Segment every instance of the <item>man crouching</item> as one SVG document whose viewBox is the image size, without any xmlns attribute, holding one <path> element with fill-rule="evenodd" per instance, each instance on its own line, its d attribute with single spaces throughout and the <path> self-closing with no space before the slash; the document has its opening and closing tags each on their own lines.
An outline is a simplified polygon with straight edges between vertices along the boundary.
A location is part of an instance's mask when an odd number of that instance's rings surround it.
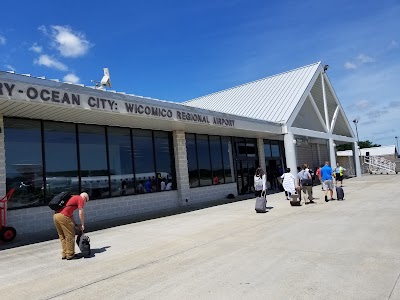
<svg viewBox="0 0 400 300">
<path fill-rule="evenodd" d="M 73 213 L 77 208 L 79 211 L 79 217 L 81 224 L 79 229 L 83 231 L 85 229 L 84 224 L 84 207 L 86 202 L 89 201 L 89 197 L 87 193 L 84 192 L 79 195 L 73 195 L 68 201 L 65 207 L 61 209 L 56 211 L 53 218 L 61 243 L 62 249 L 62 259 L 72 260 L 77 258 L 75 254 L 75 229 L 78 225 L 74 221 Z"/>
</svg>

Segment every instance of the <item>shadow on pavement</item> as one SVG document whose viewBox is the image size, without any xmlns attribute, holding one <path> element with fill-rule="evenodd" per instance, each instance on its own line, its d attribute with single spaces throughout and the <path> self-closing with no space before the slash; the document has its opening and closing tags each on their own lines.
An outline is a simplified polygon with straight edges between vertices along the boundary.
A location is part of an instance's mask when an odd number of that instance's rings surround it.
<svg viewBox="0 0 400 300">
<path fill-rule="evenodd" d="M 88 233 L 109 228 L 135 223 L 180 214 L 203 209 L 216 206 L 223 205 L 255 198 L 254 194 L 248 194 L 244 195 L 240 195 L 233 199 L 222 199 L 213 201 L 206 203 L 193 204 L 186 206 L 154 212 L 134 215 L 110 219 L 86 224 L 85 233 Z M 58 237 L 55 227 L 54 230 L 45 231 L 34 233 L 17 235 L 14 241 L 7 243 L 0 241 L 0 251 L 17 247 L 58 239 Z M 269 194 L 274 194 L 272 190 Z M 105 251 L 105 247 L 101 248 Z"/>
</svg>

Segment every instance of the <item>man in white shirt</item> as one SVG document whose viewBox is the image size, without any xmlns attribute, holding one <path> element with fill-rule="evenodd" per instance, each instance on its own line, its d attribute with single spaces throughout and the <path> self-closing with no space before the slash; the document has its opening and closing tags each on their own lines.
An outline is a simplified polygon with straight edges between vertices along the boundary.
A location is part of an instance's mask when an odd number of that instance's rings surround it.
<svg viewBox="0 0 400 300">
<path fill-rule="evenodd" d="M 166 187 L 165 179 L 163 178 L 160 184 L 160 190 L 163 191 L 167 188 Z"/>
<path fill-rule="evenodd" d="M 166 190 L 172 190 L 172 183 L 169 179 L 169 181 L 166 186 L 165 189 Z"/>
</svg>

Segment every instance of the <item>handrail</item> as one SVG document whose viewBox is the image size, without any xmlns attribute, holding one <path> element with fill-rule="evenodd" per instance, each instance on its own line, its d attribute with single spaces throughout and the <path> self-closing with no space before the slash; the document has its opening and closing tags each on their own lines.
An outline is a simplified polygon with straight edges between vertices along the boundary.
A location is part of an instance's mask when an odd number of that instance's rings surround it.
<svg viewBox="0 0 400 300">
<path fill-rule="evenodd" d="M 369 157 L 364 157 L 364 163 L 368 165 L 370 173 L 371 172 L 379 172 L 383 170 L 391 172 L 395 172 L 396 170 L 396 163 L 379 156 L 367 156 Z"/>
</svg>

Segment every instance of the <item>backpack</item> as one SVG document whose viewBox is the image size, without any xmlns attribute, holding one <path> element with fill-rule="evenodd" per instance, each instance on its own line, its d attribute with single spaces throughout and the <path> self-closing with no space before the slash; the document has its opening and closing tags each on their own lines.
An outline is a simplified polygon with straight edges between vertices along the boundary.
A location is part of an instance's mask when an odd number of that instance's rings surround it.
<svg viewBox="0 0 400 300">
<path fill-rule="evenodd" d="M 302 186 L 312 186 L 312 179 L 308 178 L 308 176 L 305 178 L 301 178 L 300 181 Z M 301 176 L 302 177 L 304 177 L 306 173 L 305 169 L 304 171 L 303 169 Z M 309 175 L 309 172 L 308 173 Z"/>
<path fill-rule="evenodd" d="M 259 176 L 255 176 L 254 181 L 254 186 L 256 191 L 259 191 L 263 189 L 263 178 Z"/>
<path fill-rule="evenodd" d="M 61 209 L 65 207 L 68 201 L 71 197 L 71 193 L 69 192 L 63 191 L 52 198 L 48 204 L 48 205 L 51 209 L 56 211 Z"/>
</svg>

